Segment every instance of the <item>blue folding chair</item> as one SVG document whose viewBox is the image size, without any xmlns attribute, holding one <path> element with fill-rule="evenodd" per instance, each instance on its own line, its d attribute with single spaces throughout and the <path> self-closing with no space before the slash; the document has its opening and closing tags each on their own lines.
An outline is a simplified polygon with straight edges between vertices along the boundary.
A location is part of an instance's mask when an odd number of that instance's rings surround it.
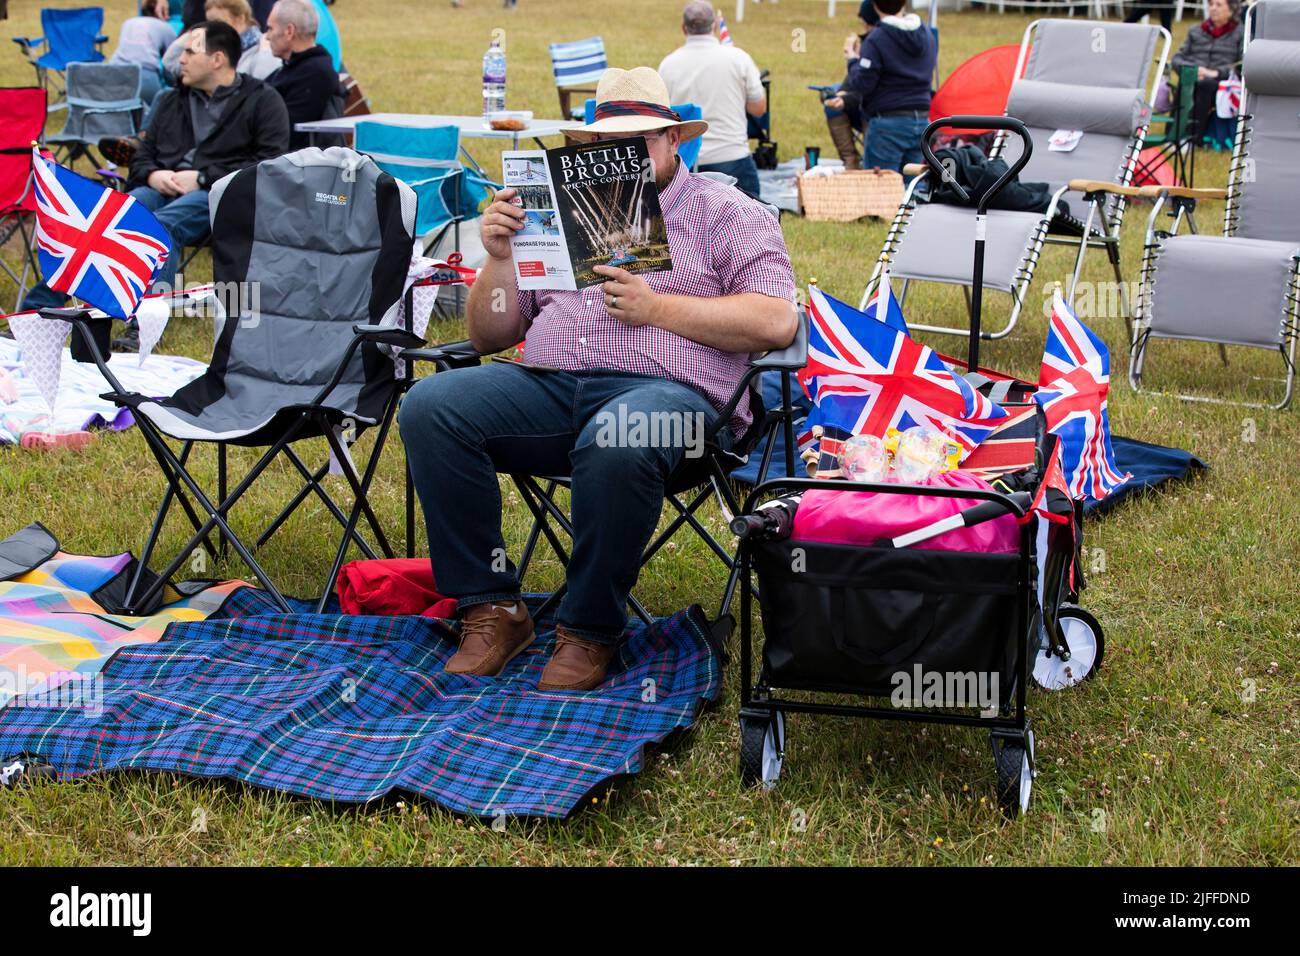
<svg viewBox="0 0 1300 956">
<path fill-rule="evenodd" d="M 595 85 L 608 67 L 603 39 L 599 36 L 577 41 L 549 44 L 553 72 L 559 96 L 561 117 L 567 119 L 579 119 L 583 113 L 572 106 L 571 98 L 574 93 L 596 93 Z"/>
<path fill-rule="evenodd" d="M 697 137 L 680 145 L 678 151 L 679 156 L 689 169 L 695 170 L 697 166 L 702 143 L 701 138 Z M 671 109 L 678 113 L 683 121 L 702 120 L 702 109 L 698 105 L 692 104 L 671 105 Z M 594 122 L 596 99 L 586 99 L 583 115 L 584 122 L 588 124 Z"/>
<path fill-rule="evenodd" d="M 12 37 L 36 70 L 38 84 L 49 93 L 53 90 L 53 82 L 56 75 L 62 83 L 62 76 L 69 63 L 78 62 L 98 63 L 105 59 L 100 47 L 109 39 L 102 32 L 104 17 L 103 7 L 84 7 L 67 9 L 46 8 L 41 10 L 42 37 Z M 53 92 L 62 97 L 64 92 L 61 87 Z M 66 104 L 50 106 L 51 110 L 63 108 Z M 37 56 L 37 50 L 42 47 L 45 51 Z"/>
<path fill-rule="evenodd" d="M 449 228 L 455 229 L 455 246 L 459 247 L 459 222 L 477 213 L 478 205 L 487 194 L 486 187 L 500 188 L 496 184 L 465 168 L 459 159 L 459 130 L 457 126 L 407 127 L 363 120 L 357 124 L 355 131 L 355 149 L 370 156 L 381 169 L 410 186 L 418 198 L 416 231 L 419 236 L 434 235 L 425 245 L 425 252 L 439 245 Z"/>
</svg>

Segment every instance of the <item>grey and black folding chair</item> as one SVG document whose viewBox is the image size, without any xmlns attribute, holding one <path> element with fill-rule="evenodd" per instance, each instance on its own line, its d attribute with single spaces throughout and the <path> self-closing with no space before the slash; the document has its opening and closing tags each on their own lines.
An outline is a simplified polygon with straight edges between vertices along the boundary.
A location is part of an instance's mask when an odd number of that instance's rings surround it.
<svg viewBox="0 0 1300 956">
<path fill-rule="evenodd" d="M 90 148 L 106 137 L 127 138 L 137 136 L 145 107 L 141 94 L 141 73 L 139 67 L 131 64 L 85 63 L 69 63 L 66 71 L 67 113 L 63 129 L 47 137 L 47 143 L 54 147 L 59 161 L 70 167 L 80 156 L 85 156 L 98 166 L 106 165 Z"/>
<path fill-rule="evenodd" d="M 1261 0 L 1247 11 L 1243 71 L 1244 93 L 1226 189 L 1189 189 L 1174 187 L 1148 187 L 1143 191 L 1158 198 L 1148 221 L 1136 333 L 1130 357 L 1130 384 L 1140 390 L 1151 339 L 1162 338 L 1218 344 L 1226 362 L 1226 345 L 1279 350 L 1285 370 L 1283 395 L 1274 408 L 1284 408 L 1292 400 L 1297 342 L 1300 332 L 1300 255 L 1300 0 Z M 1180 225 L 1191 222 L 1188 214 L 1199 199 L 1225 199 L 1223 236 L 1178 235 Z M 1174 220 L 1170 229 L 1156 228 L 1165 209 Z M 1223 400 L 1186 393 L 1184 399 L 1219 402 Z"/>
<path fill-rule="evenodd" d="M 105 361 L 110 323 L 84 310 L 45 310 L 41 314 L 74 323 L 74 346 L 96 363 L 113 390 L 104 397 L 130 409 L 167 482 L 165 493 L 121 603 L 131 613 L 141 613 L 155 602 L 165 583 L 201 545 L 216 557 L 210 535 L 233 547 L 282 609 L 290 609 L 283 594 L 228 523 L 229 512 L 278 456 L 283 456 L 306 481 L 288 510 L 315 495 L 344 530 L 318 605 L 323 608 L 350 544 L 355 542 L 368 558 L 376 555 L 357 531 L 363 517 L 386 557 L 394 555 L 367 497 L 402 392 L 410 382 L 410 361 L 396 361 L 384 347 L 400 349 L 424 344 L 411 330 L 409 301 L 399 324 L 415 234 L 416 200 L 411 190 L 352 149 L 301 150 L 231 174 L 214 184 L 210 195 L 214 286 L 223 305 L 210 367 L 197 379 L 162 401 L 124 390 Z M 346 513 L 321 485 L 328 466 L 311 471 L 293 445 L 318 436 L 325 440 L 351 491 L 353 505 Z M 178 503 L 195 532 L 158 575 L 147 570 L 172 504 Z M 216 447 L 218 492 L 210 497 L 186 467 L 196 444 Z M 228 488 L 226 454 L 228 446 L 265 448 L 255 465 L 233 488 Z M 348 447 L 353 434 L 377 427 L 377 437 L 363 471 L 353 464 Z"/>
<path fill-rule="evenodd" d="M 981 331 L 982 338 L 995 339 L 1009 335 L 1018 319 L 1045 243 L 1064 244 L 1077 249 L 1068 294 L 1072 299 L 1088 249 L 1105 249 L 1119 284 L 1126 318 L 1130 316 L 1120 265 L 1120 231 L 1128 199 L 1137 192 L 1130 184 L 1143 142 L 1152 104 L 1170 44 L 1170 34 L 1160 26 L 1043 18 L 1032 22 L 1025 32 L 1005 115 L 1023 121 L 1033 139 L 1030 158 L 1019 177 L 1022 182 L 1047 183 L 1052 197 L 1044 212 L 991 209 L 980 224 L 973 208 L 928 201 L 932 184 L 925 165 L 904 170 L 914 178 L 892 223 L 861 304 L 864 309 L 886 267 L 892 279 L 902 279 L 900 299 L 913 281 L 926 281 L 962 285 L 969 296 L 973 266 L 969 250 L 978 229 L 985 237 L 984 286 L 1011 294 L 1011 311 L 1005 326 L 997 331 Z M 996 137 L 991 156 L 1013 164 L 1023 149 L 1020 139 L 1003 131 Z M 1081 133 L 1070 150 L 1051 149 L 1050 141 L 1059 130 Z M 967 336 L 966 329 L 912 324 L 913 329 Z M 1066 192 L 1080 193 L 1081 205 L 1065 200 Z"/>
</svg>

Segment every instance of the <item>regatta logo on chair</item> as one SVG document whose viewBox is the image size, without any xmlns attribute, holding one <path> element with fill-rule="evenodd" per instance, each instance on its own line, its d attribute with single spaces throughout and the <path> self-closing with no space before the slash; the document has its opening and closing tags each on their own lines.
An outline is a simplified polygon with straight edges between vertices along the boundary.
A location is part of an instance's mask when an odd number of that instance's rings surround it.
<svg viewBox="0 0 1300 956">
<path fill-rule="evenodd" d="M 348 196 L 341 194 L 336 195 L 318 191 L 315 194 L 315 201 L 319 203 L 323 203 L 336 206 L 346 206 L 348 202 Z"/>
</svg>

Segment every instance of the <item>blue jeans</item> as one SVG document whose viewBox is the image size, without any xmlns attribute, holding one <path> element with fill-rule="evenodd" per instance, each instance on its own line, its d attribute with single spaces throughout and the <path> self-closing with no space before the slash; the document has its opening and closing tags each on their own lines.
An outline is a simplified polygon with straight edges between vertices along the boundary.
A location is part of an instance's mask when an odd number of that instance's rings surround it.
<svg viewBox="0 0 1300 956">
<path fill-rule="evenodd" d="M 417 382 L 400 405 L 399 426 L 413 478 L 425 516 L 433 574 L 439 592 L 458 599 L 462 608 L 485 602 L 517 600 L 522 588 L 514 565 L 507 559 L 501 529 L 501 500 L 497 473 L 572 476 L 571 515 L 575 533 L 567 573 L 568 588 L 558 608 L 558 622 L 583 639 L 614 644 L 625 628 L 627 598 L 638 577 L 641 556 L 659 521 L 668 477 L 687 455 L 703 450 L 703 426 L 718 415 L 702 394 L 671 380 L 606 371 L 540 371 L 498 362 L 477 367 L 438 372 Z M 636 441 L 635 422 L 664 411 L 684 425 L 676 434 L 650 427 L 668 441 Z M 719 437 L 724 446 L 728 438 L 725 427 Z"/>
<path fill-rule="evenodd" d="M 151 211 L 166 229 L 170 238 L 171 248 L 167 259 L 155 280 L 155 288 L 165 284 L 168 290 L 173 288 L 183 248 L 206 237 L 210 233 L 207 190 L 196 190 L 179 197 L 167 197 L 147 185 L 131 190 L 130 195 Z M 52 290 L 42 281 L 33 287 L 23 299 L 22 309 L 58 308 L 67 304 L 69 297 L 63 293 Z"/>
<path fill-rule="evenodd" d="M 920 144 L 921 136 L 929 122 L 927 112 L 918 110 L 911 115 L 875 116 L 868 120 L 865 136 L 865 149 L 864 166 L 869 169 L 874 168 L 895 170 L 901 173 L 904 164 L 925 162 Z"/>
<path fill-rule="evenodd" d="M 735 186 L 755 198 L 759 198 L 760 190 L 758 171 L 752 156 L 747 156 L 743 158 L 729 162 L 706 164 L 702 164 L 697 168 L 701 172 L 720 172 L 734 177 L 738 180 Z"/>
<path fill-rule="evenodd" d="M 162 89 L 162 85 L 159 72 L 156 68 L 140 66 L 141 80 L 141 99 L 145 103 L 146 109 L 151 111 L 151 106 L 155 99 Z M 141 128 L 144 128 L 142 118 Z"/>
</svg>

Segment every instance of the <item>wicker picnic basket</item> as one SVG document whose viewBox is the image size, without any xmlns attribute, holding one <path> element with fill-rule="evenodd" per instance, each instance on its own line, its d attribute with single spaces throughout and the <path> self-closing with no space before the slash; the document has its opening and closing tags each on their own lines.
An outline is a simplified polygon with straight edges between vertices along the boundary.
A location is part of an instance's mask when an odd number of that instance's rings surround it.
<svg viewBox="0 0 1300 956">
<path fill-rule="evenodd" d="M 902 200 L 904 191 L 903 178 L 898 172 L 890 170 L 856 170 L 828 176 L 799 175 L 798 182 L 800 203 L 806 218 L 815 221 L 849 222 L 868 216 L 891 218 L 896 212 Z"/>
</svg>

